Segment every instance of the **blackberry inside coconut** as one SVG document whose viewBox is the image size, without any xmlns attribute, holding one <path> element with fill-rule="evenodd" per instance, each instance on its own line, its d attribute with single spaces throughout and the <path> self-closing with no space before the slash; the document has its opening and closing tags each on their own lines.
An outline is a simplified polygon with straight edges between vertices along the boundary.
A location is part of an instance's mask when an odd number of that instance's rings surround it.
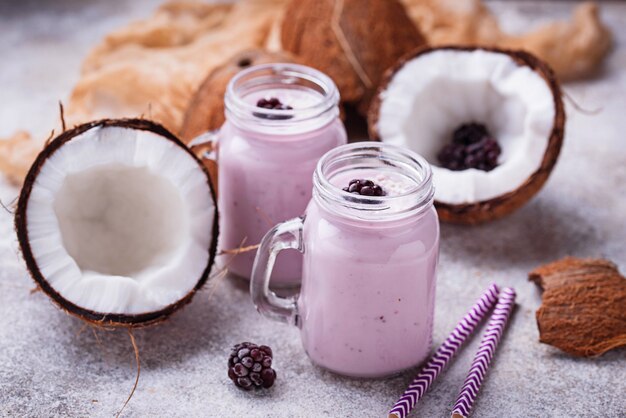
<svg viewBox="0 0 626 418">
<path fill-rule="evenodd" d="M 192 296 L 206 281 L 216 253 L 217 211 L 209 174 L 198 159 L 173 135 L 161 126 L 145 120 L 105 120 L 82 125 L 63 133 L 44 148 L 29 171 L 20 195 L 15 221 L 20 246 L 29 271 L 41 289 L 65 310 L 85 320 L 102 325 L 136 326 L 159 322 L 191 300 Z"/>
<path fill-rule="evenodd" d="M 440 216 L 443 220 L 462 223 L 478 223 L 504 216 L 524 204 L 542 187 L 555 164 L 561 147 L 565 117 L 560 89 L 553 73 L 547 65 L 528 53 L 485 48 L 441 47 L 421 49 L 403 59 L 387 74 L 371 106 L 368 119 L 371 138 L 410 148 L 424 156 L 433 166 L 433 178 L 435 186 L 435 202 Z"/>
</svg>

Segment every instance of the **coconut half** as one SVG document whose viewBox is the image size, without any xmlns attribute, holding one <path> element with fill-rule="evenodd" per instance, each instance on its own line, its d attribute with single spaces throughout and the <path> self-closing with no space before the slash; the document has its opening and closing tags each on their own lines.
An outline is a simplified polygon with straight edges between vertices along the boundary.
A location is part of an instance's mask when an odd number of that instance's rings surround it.
<svg viewBox="0 0 626 418">
<path fill-rule="evenodd" d="M 556 162 L 563 140 L 565 116 L 560 88 L 551 69 L 544 63 L 530 54 L 520 51 L 509 51 L 492 48 L 439 47 L 422 49 L 407 56 L 388 72 L 371 106 L 368 117 L 369 132 L 373 139 L 407 147 L 424 156 L 433 165 L 433 179 L 435 187 L 435 203 L 442 220 L 460 223 L 478 223 L 501 217 L 518 208 L 531 198 L 544 184 Z M 455 171 L 440 166 L 437 156 L 441 149 L 450 142 L 453 133 L 460 125 L 472 122 L 484 124 L 497 140 L 501 149 L 496 168 L 488 172 L 473 168 Z"/>
<path fill-rule="evenodd" d="M 139 326 L 161 321 L 185 304 L 206 281 L 215 257 L 218 231 L 216 202 L 209 175 L 200 161 L 172 134 L 160 125 L 141 119 L 103 120 L 82 125 L 63 133 L 48 144 L 40 154 L 29 171 L 19 198 L 15 224 L 20 246 L 29 271 L 41 289 L 65 310 L 85 320 L 103 325 Z"/>
</svg>

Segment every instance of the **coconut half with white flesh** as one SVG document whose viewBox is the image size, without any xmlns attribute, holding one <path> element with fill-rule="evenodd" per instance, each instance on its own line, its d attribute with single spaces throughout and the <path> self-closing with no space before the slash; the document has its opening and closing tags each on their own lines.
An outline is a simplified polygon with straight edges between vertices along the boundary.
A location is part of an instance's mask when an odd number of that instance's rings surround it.
<svg viewBox="0 0 626 418">
<path fill-rule="evenodd" d="M 163 127 L 147 120 L 127 119 L 123 120 L 104 120 L 81 125 L 65 132 L 49 143 L 40 154 L 29 171 L 19 198 L 15 221 L 19 242 L 28 270 L 41 289 L 66 311 L 85 320 L 107 326 L 139 326 L 159 322 L 190 301 L 195 292 L 206 282 L 215 257 L 218 231 L 216 202 L 209 175 L 202 164 L 181 141 Z"/>
<path fill-rule="evenodd" d="M 373 139 L 407 147 L 424 156 L 432 164 L 435 189 L 435 203 L 442 220 L 459 223 L 475 224 L 501 217 L 520 207 L 541 189 L 555 164 L 563 141 L 565 117 L 560 88 L 553 72 L 547 65 L 529 53 L 488 48 L 441 47 L 421 49 L 404 58 L 388 72 L 371 106 L 368 117 L 369 132 Z M 468 125 L 476 138 L 465 143 Z"/>
</svg>

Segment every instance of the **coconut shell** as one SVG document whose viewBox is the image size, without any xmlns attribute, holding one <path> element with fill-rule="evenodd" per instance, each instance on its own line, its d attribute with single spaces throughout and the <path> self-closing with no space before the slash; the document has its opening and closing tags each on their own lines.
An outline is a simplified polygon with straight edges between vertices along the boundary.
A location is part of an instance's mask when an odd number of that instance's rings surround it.
<svg viewBox="0 0 626 418">
<path fill-rule="evenodd" d="M 420 48 L 403 57 L 394 67 L 388 70 L 382 83 L 372 102 L 368 115 L 368 129 L 372 140 L 380 141 L 381 139 L 376 127 L 378 120 L 381 104 L 381 95 L 397 71 L 410 61 L 424 54 L 440 50 L 472 51 L 479 50 L 507 54 L 519 65 L 529 67 L 543 78 L 551 90 L 554 100 L 555 116 L 553 125 L 541 165 L 528 178 L 524 183 L 515 190 L 488 200 L 461 204 L 449 204 L 435 200 L 437 211 L 441 220 L 448 222 L 462 224 L 478 224 L 504 217 L 522 206 L 536 194 L 544 185 L 555 165 L 559 155 L 564 136 L 564 130 L 566 118 L 560 85 L 553 71 L 547 64 L 531 54 L 523 51 L 494 48 L 477 47 L 444 46 L 433 48 Z"/>
<path fill-rule="evenodd" d="M 68 313 L 94 325 L 106 327 L 143 327 L 164 321 L 172 314 L 190 302 L 195 294 L 206 282 L 214 262 L 217 251 L 218 223 L 218 214 L 217 210 L 214 218 L 212 243 L 209 249 L 209 260 L 207 265 L 196 285 L 186 296 L 174 303 L 160 310 L 144 314 L 133 315 L 96 312 L 82 308 L 67 300 L 56 291 L 48 282 L 41 272 L 32 252 L 28 235 L 27 207 L 32 188 L 46 160 L 63 145 L 77 136 L 91 129 L 98 127 L 120 127 L 153 132 L 171 141 L 193 157 L 206 174 L 213 201 L 216 202 L 216 195 L 213 188 L 209 172 L 197 157 L 174 135 L 161 125 L 145 119 L 105 119 L 84 124 L 75 127 L 62 133 L 45 146 L 29 170 L 20 194 L 14 221 L 18 240 L 28 271 L 40 289 L 46 294 L 62 309 Z"/>
<path fill-rule="evenodd" d="M 626 345 L 626 278 L 620 274 L 615 264 L 607 260 L 599 259 L 580 259 L 568 257 L 540 267 L 529 274 L 529 280 L 534 282 L 543 290 L 542 305 L 536 313 L 536 317 L 540 335 L 540 342 L 552 345 L 574 356 L 598 356 L 609 350 Z"/>
<path fill-rule="evenodd" d="M 293 53 L 302 59 L 306 65 L 312 66 L 328 74 L 337 83 L 343 102 L 358 103 L 359 110 L 365 114 L 371 99 L 386 69 L 392 66 L 400 57 L 417 47 L 425 44 L 425 40 L 421 33 L 408 16 L 402 4 L 396 0 L 292 0 L 287 7 L 281 30 L 281 41 L 283 49 Z"/>
</svg>

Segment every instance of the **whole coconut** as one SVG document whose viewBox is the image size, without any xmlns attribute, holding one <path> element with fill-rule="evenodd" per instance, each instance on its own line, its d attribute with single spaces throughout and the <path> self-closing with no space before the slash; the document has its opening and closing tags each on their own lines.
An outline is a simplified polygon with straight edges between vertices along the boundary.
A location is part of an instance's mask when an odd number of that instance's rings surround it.
<svg viewBox="0 0 626 418">
<path fill-rule="evenodd" d="M 283 49 L 297 55 L 305 64 L 316 68 L 328 74 L 337 84 L 344 102 L 355 103 L 362 114 L 366 113 L 370 100 L 377 88 L 385 71 L 390 67 L 403 55 L 426 43 L 421 33 L 408 16 L 402 4 L 396 0 L 292 0 L 288 5 L 284 17 L 281 32 L 281 41 Z"/>
</svg>

